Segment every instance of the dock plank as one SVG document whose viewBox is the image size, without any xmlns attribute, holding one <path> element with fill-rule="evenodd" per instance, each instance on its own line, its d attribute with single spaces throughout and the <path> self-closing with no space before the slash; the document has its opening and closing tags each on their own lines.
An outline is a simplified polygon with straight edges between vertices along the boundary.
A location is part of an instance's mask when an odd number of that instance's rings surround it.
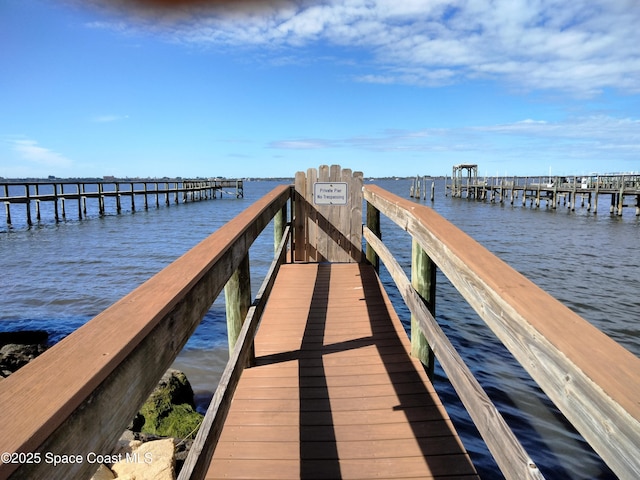
<svg viewBox="0 0 640 480">
<path fill-rule="evenodd" d="M 241 378 L 206 478 L 296 479 L 305 478 L 429 478 L 466 479 L 477 478 L 477 474 L 421 364 L 409 355 L 410 343 L 371 266 L 353 264 L 292 264 L 281 268 L 255 339 L 256 366 L 245 370 Z"/>
</svg>

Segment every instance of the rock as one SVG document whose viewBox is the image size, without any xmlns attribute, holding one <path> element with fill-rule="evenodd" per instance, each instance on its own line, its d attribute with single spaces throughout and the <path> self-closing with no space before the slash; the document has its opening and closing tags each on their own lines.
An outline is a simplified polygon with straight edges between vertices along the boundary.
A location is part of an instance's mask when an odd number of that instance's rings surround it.
<svg viewBox="0 0 640 480">
<path fill-rule="evenodd" d="M 174 480 L 175 476 L 174 463 L 174 440 L 169 438 L 145 443 L 134 449 L 120 461 L 114 464 L 111 469 L 115 474 L 117 479 L 126 478 L 138 480 Z"/>
<path fill-rule="evenodd" d="M 46 350 L 46 346 L 42 344 L 7 344 L 0 348 L 0 375 L 6 377 L 28 363 Z"/>
<path fill-rule="evenodd" d="M 193 439 L 178 440 L 180 439 L 175 439 L 175 466 L 176 474 L 179 474 L 186 460 L 193 443 Z"/>
<path fill-rule="evenodd" d="M 163 439 L 165 438 L 154 435 L 126 430 L 120 438 L 116 446 L 110 454 L 115 456 L 120 455 L 124 456 L 128 453 L 130 454 L 142 444 L 145 443 Z M 188 439 L 170 438 L 174 443 L 174 456 L 175 462 L 174 466 L 175 474 L 178 475 L 188 455 L 190 449 L 193 443 L 193 439 Z"/>
<path fill-rule="evenodd" d="M 125 436 L 123 435 L 114 449 L 111 454 L 115 456 L 125 456 L 132 453 L 136 449 L 140 447 L 143 443 L 142 441 L 134 439 L 130 440 L 125 439 Z"/>
<path fill-rule="evenodd" d="M 91 480 L 113 480 L 116 478 L 111 470 L 104 465 L 102 463 L 96 472 L 91 478 Z"/>
<path fill-rule="evenodd" d="M 139 413 L 134 417 L 134 418 L 131 423 L 128 427 L 128 431 L 129 430 L 133 432 L 140 432 L 143 426 L 144 426 L 145 420 L 144 416 Z"/>
<path fill-rule="evenodd" d="M 162 378 L 157 387 L 143 406 L 140 411 L 145 421 L 140 432 L 166 437 L 185 438 L 194 438 L 198 428 L 202 421 L 203 416 L 195 410 L 193 391 L 184 373 L 170 368 Z"/>
<path fill-rule="evenodd" d="M 47 331 L 37 330 L 26 330 L 28 331 L 5 332 L 0 332 L 0 377 L 6 377 L 28 363 L 47 349 L 48 335 Z"/>
</svg>

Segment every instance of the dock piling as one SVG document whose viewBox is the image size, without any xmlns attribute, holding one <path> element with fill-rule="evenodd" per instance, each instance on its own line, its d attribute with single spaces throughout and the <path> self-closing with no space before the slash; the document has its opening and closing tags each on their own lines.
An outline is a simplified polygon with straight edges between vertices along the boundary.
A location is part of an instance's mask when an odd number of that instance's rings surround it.
<svg viewBox="0 0 640 480">
<path fill-rule="evenodd" d="M 430 313 L 435 316 L 436 272 L 436 266 L 424 250 L 414 238 L 412 242 L 412 257 L 411 280 L 412 285 L 425 303 Z M 417 318 L 413 314 L 411 317 L 411 355 L 419 359 L 424 364 L 430 379 L 433 379 L 434 373 L 434 353 L 423 333 L 421 332 Z"/>
<path fill-rule="evenodd" d="M 155 195 L 156 208 L 160 203 L 160 195 L 165 194 L 165 204 L 169 207 L 171 194 L 175 194 L 175 201 L 179 204 L 179 195 L 183 194 L 186 201 L 214 199 L 218 190 L 233 195 L 233 192 L 222 190 L 226 188 L 235 188 L 235 198 L 243 198 L 243 180 L 232 180 L 164 181 L 145 180 L 130 180 L 125 181 L 113 180 L 89 180 L 85 181 L 69 180 L 6 181 L 0 183 L 0 202 L 4 203 L 6 223 L 10 225 L 17 220 L 11 211 L 11 204 L 25 204 L 25 216 L 20 219 L 28 226 L 32 226 L 34 222 L 33 216 L 35 211 L 35 222 L 41 222 L 48 211 L 41 208 L 43 202 L 53 202 L 53 219 L 57 224 L 61 219 L 66 219 L 66 203 L 69 199 L 77 203 L 78 220 L 91 216 L 92 210 L 88 208 L 87 202 L 95 199 L 97 203 L 97 213 L 101 216 L 106 214 L 107 207 L 115 206 L 116 213 L 120 214 L 123 210 L 122 197 L 130 197 L 132 214 L 141 205 L 136 203 L 136 196 L 142 196 L 145 211 L 149 206 L 149 195 Z M 106 197 L 115 199 L 112 201 L 104 201 Z M 31 204 L 35 203 L 34 212 Z M 148 187 L 151 183 L 153 188 Z"/>
<path fill-rule="evenodd" d="M 597 214 L 599 194 L 611 195 L 610 213 L 621 216 L 625 207 L 633 207 L 633 204 L 625 204 L 624 196 L 640 196 L 640 174 L 619 174 L 564 177 L 514 177 L 511 182 L 497 176 L 480 181 L 472 172 L 475 165 L 455 165 L 451 185 L 445 183 L 445 197 L 450 190 L 452 197 L 481 200 L 504 203 L 507 194 L 513 206 L 521 191 L 523 208 L 530 200 L 530 208 L 539 208 L 542 201 L 546 201 L 546 207 L 555 210 L 561 205 L 565 206 L 571 211 L 575 211 L 579 200 L 581 209 L 585 207 L 585 197 L 587 201 L 587 210 Z M 462 168 L 469 171 L 465 183 L 461 172 Z M 636 215 L 640 215 L 640 207 L 636 206 Z M 519 178 L 524 178 L 524 183 L 520 183 Z"/>
</svg>

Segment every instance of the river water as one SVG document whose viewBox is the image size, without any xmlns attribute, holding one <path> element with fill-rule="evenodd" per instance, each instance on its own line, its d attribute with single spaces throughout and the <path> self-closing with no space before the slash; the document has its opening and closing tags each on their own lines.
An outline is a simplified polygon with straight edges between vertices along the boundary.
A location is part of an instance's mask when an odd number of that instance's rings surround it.
<svg viewBox="0 0 640 480">
<path fill-rule="evenodd" d="M 23 205 L 12 206 L 12 226 L 7 226 L 3 208 L 0 214 L 0 331 L 41 328 L 50 332 L 52 342 L 58 341 L 152 276 L 278 184 L 272 181 L 245 181 L 243 200 L 232 197 L 177 205 L 142 208 L 143 200 L 136 199 L 137 210 L 132 213 L 123 200 L 123 214 L 118 215 L 107 203 L 107 215 L 101 216 L 89 200 L 86 220 L 76 220 L 68 212 L 67 220 L 56 224 L 43 203 L 41 222 L 28 229 Z M 414 200 L 431 207 L 570 308 L 640 357 L 639 291 L 640 279 L 640 222 L 633 209 L 625 209 L 623 217 L 603 213 L 593 214 L 579 207 L 573 212 L 561 205 L 558 209 L 522 207 L 520 202 L 500 204 L 445 197 L 443 181 L 437 181 L 435 201 Z M 616 478 L 562 417 L 443 276 L 438 273 L 437 319 L 492 399 L 547 479 Z M 207 403 L 228 357 L 223 295 L 219 297 L 174 365 L 187 373 L 202 404 Z M 497 469 L 441 369 L 437 365 L 435 385 L 483 479 L 500 478 Z M 255 294 L 270 262 L 273 251 L 273 230 L 269 226 L 250 250 L 252 283 Z M 408 235 L 383 217 L 382 224 L 383 238 L 408 273 L 412 245 Z M 409 315 L 383 267 L 380 275 L 401 318 L 408 323 Z M 406 180 L 383 180 L 375 182 L 396 194 L 407 198 L 411 184 Z M 75 211 L 71 200 L 66 212 Z"/>
</svg>

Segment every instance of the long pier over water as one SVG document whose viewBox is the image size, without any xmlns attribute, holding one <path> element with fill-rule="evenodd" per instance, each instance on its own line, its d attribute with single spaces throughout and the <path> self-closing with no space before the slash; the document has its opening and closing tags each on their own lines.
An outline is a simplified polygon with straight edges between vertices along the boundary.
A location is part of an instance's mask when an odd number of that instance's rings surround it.
<svg viewBox="0 0 640 480">
<path fill-rule="evenodd" d="M 161 203 L 169 206 L 172 202 L 176 204 L 207 199 L 213 199 L 225 193 L 241 198 L 243 194 L 243 181 L 235 179 L 155 179 L 69 180 L 58 179 L 54 180 L 12 181 L 0 182 L 0 200 L 5 206 L 6 223 L 12 225 L 11 205 L 23 204 L 26 208 L 26 224 L 32 226 L 34 217 L 38 221 L 42 220 L 43 210 L 40 205 L 45 202 L 52 203 L 51 213 L 56 222 L 67 217 L 67 201 L 74 201 L 77 207 L 77 215 L 79 219 L 87 216 L 87 200 L 97 201 L 97 212 L 101 215 L 105 215 L 110 207 L 118 215 L 123 209 L 123 198 L 129 197 L 131 211 L 135 211 L 137 206 L 148 210 L 150 204 L 159 207 Z M 110 205 L 105 199 L 114 199 Z"/>
<path fill-rule="evenodd" d="M 544 201 L 547 207 L 554 209 L 561 204 L 574 211 L 578 204 L 597 214 L 599 195 L 606 195 L 610 197 L 609 212 L 621 216 L 625 207 L 635 208 L 635 215 L 640 217 L 640 174 L 600 174 L 581 176 L 527 177 L 477 177 L 477 165 L 454 165 L 451 183 L 446 185 L 446 193 L 450 192 L 453 197 L 464 197 L 503 203 L 508 200 L 512 206 L 519 197 L 523 207 L 529 201 L 531 206 L 540 207 Z"/>
</svg>

